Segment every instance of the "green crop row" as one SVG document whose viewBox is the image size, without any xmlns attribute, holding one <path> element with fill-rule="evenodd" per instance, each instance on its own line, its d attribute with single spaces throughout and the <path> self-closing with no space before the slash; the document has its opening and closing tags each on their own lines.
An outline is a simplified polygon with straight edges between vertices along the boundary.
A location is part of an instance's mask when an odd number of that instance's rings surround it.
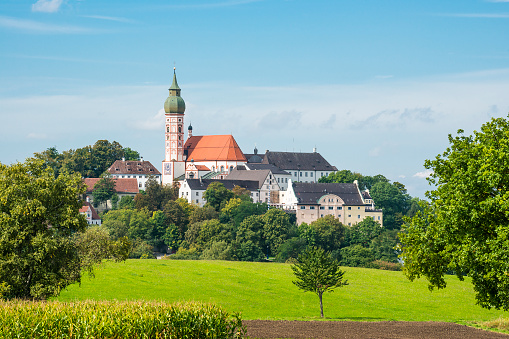
<svg viewBox="0 0 509 339">
<path fill-rule="evenodd" d="M 8 301 L 0 303 L 0 338 L 130 338 L 241 338 L 245 336 L 245 331 L 239 314 L 230 315 L 225 311 L 215 305 L 198 303 L 132 302 L 102 301 L 89 301 L 65 303 L 57 302 Z"/>
</svg>

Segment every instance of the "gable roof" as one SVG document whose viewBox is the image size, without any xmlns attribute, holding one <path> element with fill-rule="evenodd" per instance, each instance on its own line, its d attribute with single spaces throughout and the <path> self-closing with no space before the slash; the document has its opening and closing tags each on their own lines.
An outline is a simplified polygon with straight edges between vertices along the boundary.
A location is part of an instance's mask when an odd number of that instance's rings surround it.
<svg viewBox="0 0 509 339">
<path fill-rule="evenodd" d="M 238 145 L 232 135 L 207 135 L 205 136 L 193 136 L 187 139 L 186 143 L 184 145 L 184 152 L 187 153 L 187 161 L 194 160 L 195 162 L 206 161 L 234 161 L 247 162 L 246 158 Z"/>
<path fill-rule="evenodd" d="M 263 159 L 263 164 L 271 164 L 283 170 L 295 170 L 318 171 L 337 171 L 337 167 L 330 165 L 318 152 L 309 153 L 287 152 L 273 152 L 267 151 Z"/>
<path fill-rule="evenodd" d="M 133 174 L 156 175 L 162 175 L 149 161 L 140 160 L 142 161 L 130 161 L 116 160 L 108 169 L 109 174 Z"/>
<path fill-rule="evenodd" d="M 239 186 L 247 189 L 251 191 L 257 191 L 258 187 L 258 182 L 250 180 L 230 180 L 208 179 L 186 179 L 185 181 L 189 186 L 193 190 L 206 190 L 209 185 L 214 182 L 219 182 L 223 184 L 227 189 L 232 190 L 235 186 Z"/>
<path fill-rule="evenodd" d="M 262 187 L 267 177 L 271 171 L 267 169 L 261 170 L 242 170 L 235 167 L 225 179 L 226 180 L 250 180 L 258 182 L 258 188 Z"/>
<path fill-rule="evenodd" d="M 358 189 L 357 185 L 350 183 L 303 183 L 293 182 L 293 188 L 299 204 L 318 204 L 319 199 L 323 196 L 329 194 L 333 194 L 338 196 L 343 200 L 345 205 L 350 206 L 361 206 L 365 204 Z"/>
<path fill-rule="evenodd" d="M 139 193 L 139 191 L 137 179 L 133 178 L 114 178 L 115 184 L 115 189 L 116 193 L 128 193 L 135 194 Z M 86 191 L 87 194 L 92 193 L 94 185 L 102 178 L 85 178 L 84 181 L 85 185 L 87 186 Z"/>
<path fill-rule="evenodd" d="M 91 213 L 91 220 L 100 220 L 100 218 L 90 202 L 84 201 L 82 206 L 79 211 L 81 213 L 85 213 L 88 211 L 92 212 Z"/>
</svg>

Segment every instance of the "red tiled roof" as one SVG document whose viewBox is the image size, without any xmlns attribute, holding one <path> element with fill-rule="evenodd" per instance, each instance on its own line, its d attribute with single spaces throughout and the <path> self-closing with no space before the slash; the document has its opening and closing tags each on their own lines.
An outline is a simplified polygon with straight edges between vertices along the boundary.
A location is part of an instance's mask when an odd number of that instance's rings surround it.
<svg viewBox="0 0 509 339">
<path fill-rule="evenodd" d="M 100 218 L 97 213 L 96 211 L 91 204 L 91 203 L 85 201 L 83 204 L 82 208 L 80 208 L 79 212 L 82 213 L 86 213 L 89 209 L 91 212 L 92 216 L 92 220 L 99 220 Z"/>
<path fill-rule="evenodd" d="M 134 174 L 155 175 L 162 175 L 149 161 L 127 161 L 117 160 L 108 168 L 108 172 L 112 174 Z"/>
<path fill-rule="evenodd" d="M 206 161 L 237 161 L 246 162 L 247 160 L 232 135 L 208 135 L 206 136 L 193 136 L 188 138 L 184 146 L 184 150 L 188 152 L 187 157 L 187 161 L 194 160 L 195 162 Z"/>
<path fill-rule="evenodd" d="M 130 193 L 135 194 L 139 193 L 139 191 L 137 179 L 133 178 L 114 178 L 115 184 L 115 191 L 118 193 Z M 101 179 L 99 178 L 85 178 L 84 181 L 85 185 L 87 186 L 86 193 L 92 193 L 94 185 Z"/>
<path fill-rule="evenodd" d="M 195 165 L 196 169 L 200 171 L 210 171 L 210 170 L 207 166 L 203 165 Z"/>
</svg>

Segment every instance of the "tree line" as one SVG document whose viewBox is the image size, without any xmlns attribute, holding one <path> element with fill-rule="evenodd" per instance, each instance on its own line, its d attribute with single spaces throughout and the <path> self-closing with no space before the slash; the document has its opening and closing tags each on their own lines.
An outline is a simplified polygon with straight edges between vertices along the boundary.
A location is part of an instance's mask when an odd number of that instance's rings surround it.
<svg viewBox="0 0 509 339">
<path fill-rule="evenodd" d="M 131 258 L 153 258 L 153 252 L 172 252 L 171 259 L 211 259 L 253 261 L 263 261 L 270 257 L 277 261 L 283 262 L 296 259 L 307 247 L 319 247 L 331 253 L 342 265 L 393 269 L 397 268 L 397 253 L 394 249 L 398 242 L 398 229 L 389 229 L 368 218 L 351 227 L 344 226 L 340 221 L 332 216 L 321 218 L 310 224 L 303 223 L 297 227 L 295 215 L 275 208 L 270 208 L 264 203 L 253 203 L 248 190 L 236 186 L 232 191 L 228 190 L 220 183 L 212 183 L 203 194 L 207 202 L 203 208 L 189 203 L 186 199 L 178 198 L 178 187 L 161 185 L 151 178 L 147 183 L 146 190 L 133 197 L 123 197 L 116 209 L 106 212 L 102 215 L 103 225 L 114 240 L 125 236 L 135 244 Z"/>
</svg>

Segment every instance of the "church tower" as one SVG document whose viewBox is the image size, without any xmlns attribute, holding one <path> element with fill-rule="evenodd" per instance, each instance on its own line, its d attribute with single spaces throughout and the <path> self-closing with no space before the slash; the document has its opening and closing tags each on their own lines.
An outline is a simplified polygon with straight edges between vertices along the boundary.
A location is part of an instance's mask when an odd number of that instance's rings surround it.
<svg viewBox="0 0 509 339">
<path fill-rule="evenodd" d="M 178 85 L 174 66 L 173 82 L 169 90 L 169 95 L 164 104 L 165 116 L 165 157 L 163 163 L 163 184 L 171 184 L 177 178 L 185 173 L 184 145 L 185 141 L 184 136 L 184 121 L 185 103 L 180 94 L 181 90 Z"/>
</svg>

